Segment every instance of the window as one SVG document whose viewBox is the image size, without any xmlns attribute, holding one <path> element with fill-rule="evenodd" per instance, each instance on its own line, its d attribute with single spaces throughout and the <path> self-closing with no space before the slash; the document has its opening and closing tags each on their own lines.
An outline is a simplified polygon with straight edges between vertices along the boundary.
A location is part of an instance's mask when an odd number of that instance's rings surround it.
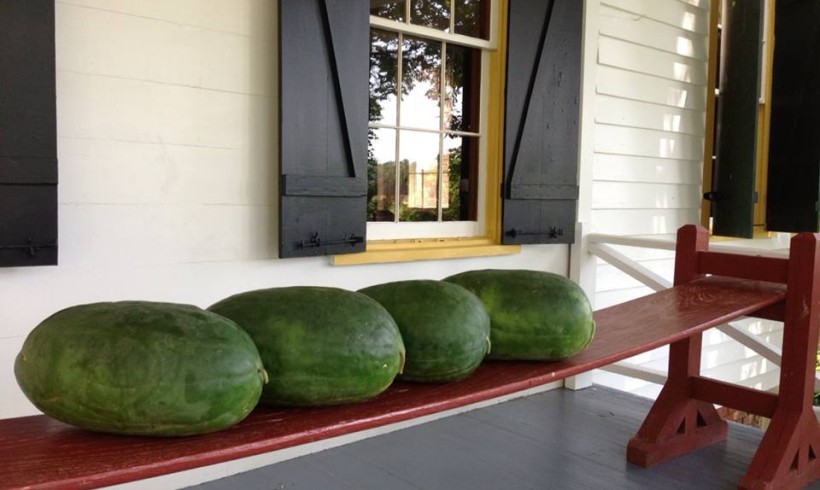
<svg viewBox="0 0 820 490">
<path fill-rule="evenodd" d="M 576 216 L 581 42 L 583 3 L 573 0 L 279 0 L 280 121 L 280 257 L 351 254 L 379 249 L 379 226 L 408 230 L 406 237 L 432 236 L 438 249 L 440 237 L 474 237 L 488 245 L 572 242 Z M 497 15 L 499 30 L 508 34 L 493 36 L 493 15 Z M 442 257 L 459 256 L 448 250 Z"/>
<path fill-rule="evenodd" d="M 479 170 L 484 140 L 481 115 L 486 112 L 481 82 L 486 76 L 488 53 L 493 45 L 490 41 L 491 0 L 443 1 L 370 0 L 371 26 L 369 100 L 367 221 L 372 222 L 402 224 L 401 228 L 370 224 L 367 229 L 370 239 L 401 236 L 478 236 L 484 232 L 478 224 L 480 187 Z M 450 222 L 452 226 L 403 226 L 413 222 L 441 223 Z"/>
</svg>

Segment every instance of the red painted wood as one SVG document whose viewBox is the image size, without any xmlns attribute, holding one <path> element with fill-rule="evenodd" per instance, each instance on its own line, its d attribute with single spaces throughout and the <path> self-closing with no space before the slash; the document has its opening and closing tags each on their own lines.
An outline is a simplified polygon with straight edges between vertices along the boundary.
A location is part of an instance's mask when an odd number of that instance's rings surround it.
<svg viewBox="0 0 820 490">
<path fill-rule="evenodd" d="M 596 312 L 597 334 L 588 349 L 570 359 L 554 363 L 518 362 L 485 363 L 469 379 L 456 383 L 437 385 L 397 383 L 381 396 L 367 403 L 318 409 L 275 409 L 260 407 L 244 421 L 230 429 L 210 435 L 175 439 L 160 439 L 96 434 L 73 428 L 43 416 L 0 420 L 0 488 L 89 488 L 126 482 L 267 452 L 417 417 L 512 393 L 581 373 L 690 336 L 706 329 L 781 301 L 786 293 L 782 286 L 745 280 L 709 277 Z"/>
<path fill-rule="evenodd" d="M 728 432 L 727 423 L 721 419 L 713 405 L 692 398 L 690 381 L 700 376 L 702 337 L 699 332 L 670 344 L 667 381 L 639 430 L 629 442 L 627 448 L 627 461 L 644 467 L 665 461 L 699 448 L 723 440 Z M 708 248 L 708 231 L 700 226 L 689 225 L 681 228 L 677 233 L 675 279 L 676 288 L 694 284 L 707 272 L 701 269 L 702 259 Z"/>
<path fill-rule="evenodd" d="M 690 382 L 692 398 L 721 406 L 734 408 L 762 416 L 772 418 L 778 402 L 778 394 L 766 392 L 712 379 L 700 377 L 694 377 Z"/>
<path fill-rule="evenodd" d="M 698 256 L 698 270 L 702 273 L 732 277 L 774 282 L 786 283 L 788 278 L 788 259 L 754 256 L 747 256 L 727 253 L 713 252 L 700 252 Z"/>
<path fill-rule="evenodd" d="M 812 408 L 816 349 L 820 332 L 820 235 L 804 233 L 794 237 L 791 242 L 788 275 L 788 294 L 785 304 L 785 318 L 778 404 L 770 424 L 745 476 L 740 483 L 740 488 L 751 489 L 800 488 L 820 477 L 820 429 Z"/>
</svg>

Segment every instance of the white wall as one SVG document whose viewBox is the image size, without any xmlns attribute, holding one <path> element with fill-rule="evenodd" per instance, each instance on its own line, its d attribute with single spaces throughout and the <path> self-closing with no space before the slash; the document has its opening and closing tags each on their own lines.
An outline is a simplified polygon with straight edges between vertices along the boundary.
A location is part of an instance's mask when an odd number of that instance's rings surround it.
<svg viewBox="0 0 820 490">
<path fill-rule="evenodd" d="M 277 260 L 277 145 L 276 8 L 275 0 L 64 0 L 56 2 L 60 266 L 0 269 L 0 419 L 37 413 L 18 389 L 13 374 L 13 361 L 27 333 L 45 317 L 64 307 L 89 302 L 130 299 L 182 302 L 206 307 L 227 295 L 255 288 L 310 284 L 354 289 L 389 280 L 421 278 L 437 279 L 464 270 L 483 268 L 526 268 L 568 273 L 568 246 L 528 246 L 514 256 L 344 267 L 330 266 L 326 258 Z"/>
<path fill-rule="evenodd" d="M 595 76 L 588 91 L 589 113 L 584 130 L 594 142 L 586 151 L 591 168 L 586 182 L 589 187 L 587 220 L 594 232 L 621 235 L 672 235 L 681 225 L 699 222 L 706 109 L 710 0 L 587 0 L 591 31 L 587 36 L 589 47 L 584 69 Z M 703 374 L 767 390 L 777 383 L 778 370 L 774 365 L 715 329 L 704 333 Z M 598 261 L 595 283 L 595 308 L 599 309 L 651 293 L 650 289 L 603 261 Z M 669 281 L 673 280 L 674 252 L 615 246 L 618 250 Z M 593 381 L 653 398 L 659 391 L 659 385 L 598 371 Z M 749 320 L 744 323 L 746 329 L 775 344 L 779 345 L 782 327 L 770 322 Z M 666 370 L 668 349 L 662 348 L 628 360 L 648 368 Z"/>
</svg>

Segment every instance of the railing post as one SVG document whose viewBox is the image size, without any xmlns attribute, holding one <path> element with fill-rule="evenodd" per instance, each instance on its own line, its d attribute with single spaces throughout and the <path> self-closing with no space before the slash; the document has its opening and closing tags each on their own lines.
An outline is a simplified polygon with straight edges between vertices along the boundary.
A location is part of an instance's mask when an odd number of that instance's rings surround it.
<svg viewBox="0 0 820 490">
<path fill-rule="evenodd" d="M 588 241 L 586 237 L 590 232 L 590 225 L 586 223 L 577 223 L 575 239 L 570 249 L 570 264 L 569 277 L 584 290 L 594 310 L 595 307 L 595 295 L 597 271 L 597 258 L 588 251 Z M 564 386 L 572 391 L 592 386 L 593 372 L 588 372 L 565 379 Z"/>
</svg>

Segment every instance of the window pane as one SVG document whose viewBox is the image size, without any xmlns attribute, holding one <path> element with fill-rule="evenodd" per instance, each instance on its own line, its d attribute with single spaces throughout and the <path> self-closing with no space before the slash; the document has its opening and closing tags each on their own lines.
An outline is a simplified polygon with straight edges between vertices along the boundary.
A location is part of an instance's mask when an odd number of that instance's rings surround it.
<svg viewBox="0 0 820 490">
<path fill-rule="evenodd" d="M 400 126 L 430 129 L 440 129 L 440 100 L 439 85 L 441 66 L 441 43 L 437 41 L 427 40 L 405 36 L 403 44 L 402 59 L 403 80 L 400 119 Z"/>
<path fill-rule="evenodd" d="M 400 147 L 401 177 L 402 181 L 401 198 L 402 207 L 400 221 L 438 221 L 438 174 L 439 134 L 414 131 L 404 131 L 400 131 Z"/>
<path fill-rule="evenodd" d="M 481 50 L 447 44 L 445 108 L 445 118 L 444 127 L 449 130 L 471 132 L 479 132 L 480 98 L 481 60 Z"/>
<path fill-rule="evenodd" d="M 489 8 L 490 0 L 455 0 L 455 33 L 485 39 L 489 39 Z"/>
<path fill-rule="evenodd" d="M 449 31 L 450 27 L 450 0 L 411 0 L 411 23 L 445 31 Z"/>
<path fill-rule="evenodd" d="M 394 221 L 396 205 L 395 192 L 396 172 L 395 157 L 396 129 L 378 129 L 370 128 L 368 135 L 368 193 L 367 216 L 368 221 Z"/>
<path fill-rule="evenodd" d="M 372 29 L 371 34 L 370 68 L 369 91 L 370 89 L 369 121 L 395 125 L 397 117 L 398 57 L 398 34 Z"/>
<path fill-rule="evenodd" d="M 468 221 L 477 219 L 477 213 L 478 137 L 460 137 L 447 134 L 444 139 L 444 152 L 442 162 L 443 166 L 442 221 Z"/>
<path fill-rule="evenodd" d="M 405 0 L 370 0 L 370 14 L 388 19 L 404 22 L 405 20 Z"/>
</svg>

